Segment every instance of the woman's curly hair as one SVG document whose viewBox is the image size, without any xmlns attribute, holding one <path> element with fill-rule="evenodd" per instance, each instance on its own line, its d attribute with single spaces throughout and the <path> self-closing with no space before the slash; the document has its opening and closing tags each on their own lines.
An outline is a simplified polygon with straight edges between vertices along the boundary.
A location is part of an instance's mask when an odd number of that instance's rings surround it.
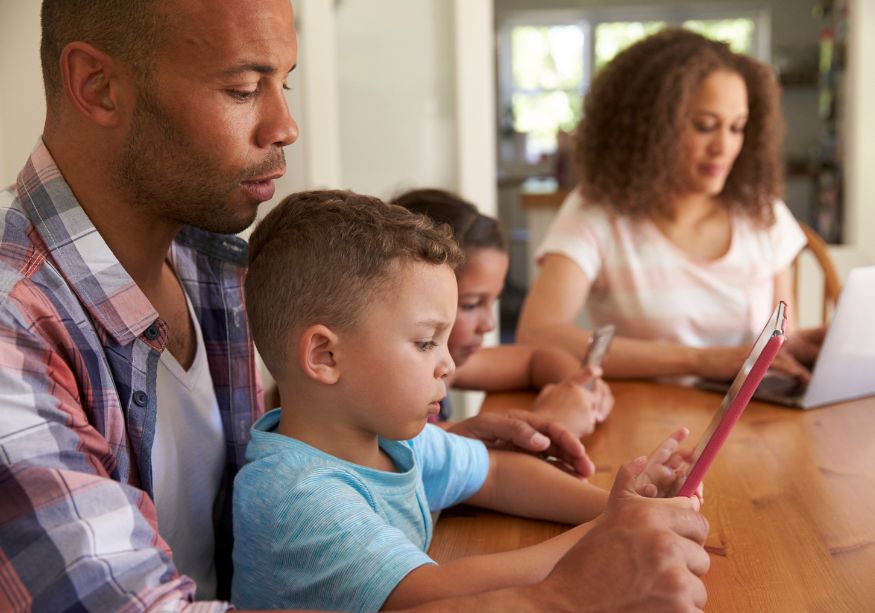
<svg viewBox="0 0 875 613">
<path fill-rule="evenodd" d="M 619 54 L 594 80 L 584 102 L 584 116 L 576 131 L 575 156 L 581 178 L 580 189 L 586 199 L 625 215 L 641 217 L 655 210 L 671 216 L 671 198 L 682 191 L 683 164 L 680 137 L 688 118 L 691 102 L 703 80 L 716 70 L 725 69 L 739 74 L 746 84 L 749 109 L 742 148 L 730 172 L 720 196 L 730 210 L 740 212 L 768 226 L 773 222 L 772 204 L 782 193 L 783 172 L 781 153 L 783 128 L 777 79 L 769 67 L 747 56 L 735 53 L 724 43 L 711 40 L 688 30 L 669 28 L 636 43 Z"/>
</svg>

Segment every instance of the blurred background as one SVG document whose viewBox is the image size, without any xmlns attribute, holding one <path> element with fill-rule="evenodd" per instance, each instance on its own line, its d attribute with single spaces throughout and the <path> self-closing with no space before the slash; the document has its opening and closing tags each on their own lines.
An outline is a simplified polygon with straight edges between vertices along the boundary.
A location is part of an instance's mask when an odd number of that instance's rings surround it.
<svg viewBox="0 0 875 613">
<path fill-rule="evenodd" d="M 875 118 L 865 111 L 875 107 L 875 3 L 871 0 L 468 0 L 295 0 L 299 34 L 299 68 L 293 75 L 289 101 L 302 130 L 299 142 L 287 150 L 289 172 L 279 184 L 278 197 L 297 190 L 327 186 L 348 188 L 386 198 L 413 186 L 435 186 L 458 191 L 488 213 L 500 216 L 511 240 L 511 271 L 501 309 L 503 337 L 511 338 L 519 305 L 534 272 L 529 256 L 573 180 L 566 149 L 592 76 L 626 45 L 667 25 L 681 25 L 722 40 L 771 64 L 781 80 L 786 121 L 786 201 L 799 219 L 816 228 L 831 245 L 830 251 L 842 274 L 854 265 L 875 262 L 875 171 Z M 39 61 L 39 0 L 0 0 L 0 184 L 11 183 L 41 131 L 44 107 Z M 809 313 L 804 299 L 798 320 L 817 324 L 819 313 Z M 812 276 L 810 295 L 819 296 L 816 275 L 803 272 L 803 284 Z"/>
</svg>

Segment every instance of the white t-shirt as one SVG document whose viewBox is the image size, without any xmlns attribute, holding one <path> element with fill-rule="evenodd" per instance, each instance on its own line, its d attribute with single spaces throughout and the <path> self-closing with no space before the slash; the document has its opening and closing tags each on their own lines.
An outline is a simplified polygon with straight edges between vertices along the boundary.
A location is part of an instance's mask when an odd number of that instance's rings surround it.
<svg viewBox="0 0 875 613">
<path fill-rule="evenodd" d="M 216 580 L 214 557 L 215 543 L 213 516 L 213 505 L 220 486 L 225 457 L 225 438 L 200 326 L 186 297 L 190 315 L 196 334 L 197 348 L 194 360 L 188 371 L 184 370 L 168 350 L 163 351 L 158 364 L 157 387 L 157 420 L 152 452 L 153 486 L 160 534 L 172 549 L 174 562 L 179 572 L 190 577 L 197 583 L 197 599 L 215 598 Z"/>
<path fill-rule="evenodd" d="M 585 309 L 591 325 L 616 324 L 618 335 L 645 340 L 676 342 L 695 347 L 716 346 L 733 346 L 750 343 L 764 326 L 778 299 L 789 297 L 774 296 L 774 276 L 787 268 L 807 241 L 787 206 L 779 200 L 774 203 L 775 224 L 763 229 L 746 217 L 735 214 L 731 220 L 731 244 L 726 254 L 713 261 L 697 260 L 677 247 L 649 219 L 633 220 L 585 202 L 576 189 L 565 200 L 535 256 L 537 260 L 550 253 L 562 254 L 575 262 L 593 283 Z"/>
</svg>

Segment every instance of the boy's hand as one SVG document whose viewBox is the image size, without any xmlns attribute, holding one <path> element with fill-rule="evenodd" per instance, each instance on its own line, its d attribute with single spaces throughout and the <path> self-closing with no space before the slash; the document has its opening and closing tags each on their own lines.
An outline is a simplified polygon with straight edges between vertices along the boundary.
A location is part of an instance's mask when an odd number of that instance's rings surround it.
<svg viewBox="0 0 875 613">
<path fill-rule="evenodd" d="M 549 417 L 528 411 L 510 410 L 503 413 L 494 412 L 484 413 L 456 423 L 448 428 L 449 432 L 483 441 L 486 445 L 492 448 L 514 450 L 554 457 L 565 464 L 582 477 L 588 477 L 594 473 L 595 467 L 578 438 L 561 425 Z"/>
<path fill-rule="evenodd" d="M 659 444 L 655 450 L 649 454 L 643 470 L 636 478 L 635 491 L 642 496 L 664 498 L 672 495 L 677 488 L 679 481 L 683 479 L 691 467 L 693 448 L 678 449 L 679 445 L 688 437 L 689 431 L 685 428 L 680 428 Z M 703 487 L 701 483 L 695 494 L 701 505 L 703 501 Z"/>
</svg>

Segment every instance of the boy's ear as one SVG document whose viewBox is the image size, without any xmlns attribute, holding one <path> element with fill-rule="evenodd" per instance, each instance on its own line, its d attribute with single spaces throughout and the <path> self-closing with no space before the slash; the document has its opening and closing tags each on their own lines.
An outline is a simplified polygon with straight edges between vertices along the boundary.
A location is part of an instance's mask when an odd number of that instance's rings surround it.
<svg viewBox="0 0 875 613">
<path fill-rule="evenodd" d="M 333 353 L 337 345 L 338 337 L 332 330 L 321 324 L 314 324 L 305 329 L 300 338 L 298 357 L 300 365 L 306 376 L 321 383 L 334 384 L 339 380 L 340 372 Z"/>
<path fill-rule="evenodd" d="M 123 72 L 117 60 L 85 42 L 75 41 L 67 45 L 62 52 L 60 64 L 65 94 L 70 103 L 82 115 L 101 127 L 116 127 L 122 119 L 120 111 L 123 107 Z"/>
</svg>

